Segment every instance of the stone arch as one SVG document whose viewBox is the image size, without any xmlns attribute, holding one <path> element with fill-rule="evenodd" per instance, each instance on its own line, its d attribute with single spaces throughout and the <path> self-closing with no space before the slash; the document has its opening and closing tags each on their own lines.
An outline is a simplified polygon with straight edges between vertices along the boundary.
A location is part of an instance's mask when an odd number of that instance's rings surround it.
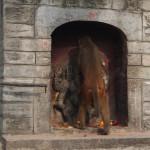
<svg viewBox="0 0 150 150">
<path fill-rule="evenodd" d="M 52 36 L 52 64 L 53 68 L 57 68 L 57 67 L 62 65 L 68 59 L 70 59 L 70 55 L 69 54 L 71 50 L 74 53 L 77 49 L 78 45 L 77 42 L 79 37 L 85 35 L 87 35 L 91 37 L 101 51 L 106 55 L 108 59 L 109 73 L 110 80 L 108 89 L 110 105 L 111 119 L 114 120 L 119 120 L 120 124 L 125 125 L 127 125 L 128 121 L 127 97 L 127 40 L 126 36 L 121 30 L 114 26 L 105 23 L 93 21 L 73 21 L 61 25 L 59 26 L 53 31 Z M 71 60 L 73 60 L 73 58 L 71 54 Z M 71 114 L 70 110 L 68 114 Z M 55 118 L 57 118 L 56 115 Z M 75 68 L 75 63 L 74 66 Z M 70 103 L 69 106 L 70 108 Z"/>
</svg>

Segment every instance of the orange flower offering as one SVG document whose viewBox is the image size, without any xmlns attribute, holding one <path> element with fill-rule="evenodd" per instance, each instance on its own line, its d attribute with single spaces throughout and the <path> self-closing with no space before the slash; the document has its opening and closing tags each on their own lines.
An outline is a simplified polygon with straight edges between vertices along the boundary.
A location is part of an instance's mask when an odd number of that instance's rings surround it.
<svg viewBox="0 0 150 150">
<path fill-rule="evenodd" d="M 80 121 L 78 119 L 77 124 L 80 124 Z"/>
<path fill-rule="evenodd" d="M 102 122 L 101 120 L 99 125 L 102 127 L 104 124 L 103 120 Z"/>
</svg>

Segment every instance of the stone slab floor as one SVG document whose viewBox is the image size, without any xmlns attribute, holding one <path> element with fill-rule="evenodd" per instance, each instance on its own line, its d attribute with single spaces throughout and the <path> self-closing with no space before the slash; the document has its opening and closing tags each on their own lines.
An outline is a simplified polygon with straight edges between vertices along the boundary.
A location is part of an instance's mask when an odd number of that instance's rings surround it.
<svg viewBox="0 0 150 150">
<path fill-rule="evenodd" d="M 138 132 L 129 130 L 126 128 L 113 127 L 110 134 L 106 136 L 102 135 L 97 135 L 96 133 L 96 129 L 92 128 L 89 128 L 85 130 L 69 129 L 53 129 L 51 133 L 52 134 L 25 135 L 3 135 L 3 143 L 2 150 L 55 150 L 81 150 L 79 149 L 86 150 L 150 150 L 150 131 L 144 131 Z"/>
</svg>

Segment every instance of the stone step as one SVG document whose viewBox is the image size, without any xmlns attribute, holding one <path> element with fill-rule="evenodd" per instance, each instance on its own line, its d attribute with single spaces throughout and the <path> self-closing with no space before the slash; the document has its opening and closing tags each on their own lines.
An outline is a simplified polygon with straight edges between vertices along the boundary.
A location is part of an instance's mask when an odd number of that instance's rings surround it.
<svg viewBox="0 0 150 150">
<path fill-rule="evenodd" d="M 86 134 L 85 132 L 69 134 L 65 133 L 42 134 L 36 135 L 3 135 L 4 141 L 4 149 L 9 150 L 81 150 L 108 150 L 106 149 L 113 150 L 149 150 L 150 148 L 150 131 L 141 132 L 127 132 L 129 133 L 123 132 L 112 133 L 109 135 L 97 135 L 93 133 L 90 133 Z"/>
</svg>

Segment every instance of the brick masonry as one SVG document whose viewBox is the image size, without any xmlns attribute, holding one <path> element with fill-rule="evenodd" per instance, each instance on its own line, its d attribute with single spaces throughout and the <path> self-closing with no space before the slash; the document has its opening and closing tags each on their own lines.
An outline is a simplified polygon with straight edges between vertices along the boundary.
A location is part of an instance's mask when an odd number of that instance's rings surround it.
<svg viewBox="0 0 150 150">
<path fill-rule="evenodd" d="M 56 1 L 50 0 L 4 0 L 0 2 L 0 63 L 0 77 L 3 77 L 3 81 L 8 82 L 31 83 L 46 83 L 48 86 L 46 94 L 43 88 L 24 88 L 10 87 L 0 88 L 0 106 L 1 110 L 0 112 L 4 114 L 3 118 L 0 118 L 1 122 L 1 129 L 3 133 L 27 134 L 30 133 L 48 133 L 50 130 L 50 95 L 49 90 L 51 67 L 51 34 L 57 27 L 65 23 L 76 20 L 85 21 L 95 21 L 107 23 L 117 27 L 123 31 L 127 37 L 128 53 L 128 97 L 129 119 L 129 126 L 138 130 L 145 129 L 150 129 L 150 111 L 149 113 L 150 103 L 149 97 L 150 89 L 150 12 L 150 4 L 149 0 L 108 0 L 104 1 L 94 0 L 60 0 Z M 88 16 L 90 12 L 94 13 L 93 18 Z"/>
</svg>

